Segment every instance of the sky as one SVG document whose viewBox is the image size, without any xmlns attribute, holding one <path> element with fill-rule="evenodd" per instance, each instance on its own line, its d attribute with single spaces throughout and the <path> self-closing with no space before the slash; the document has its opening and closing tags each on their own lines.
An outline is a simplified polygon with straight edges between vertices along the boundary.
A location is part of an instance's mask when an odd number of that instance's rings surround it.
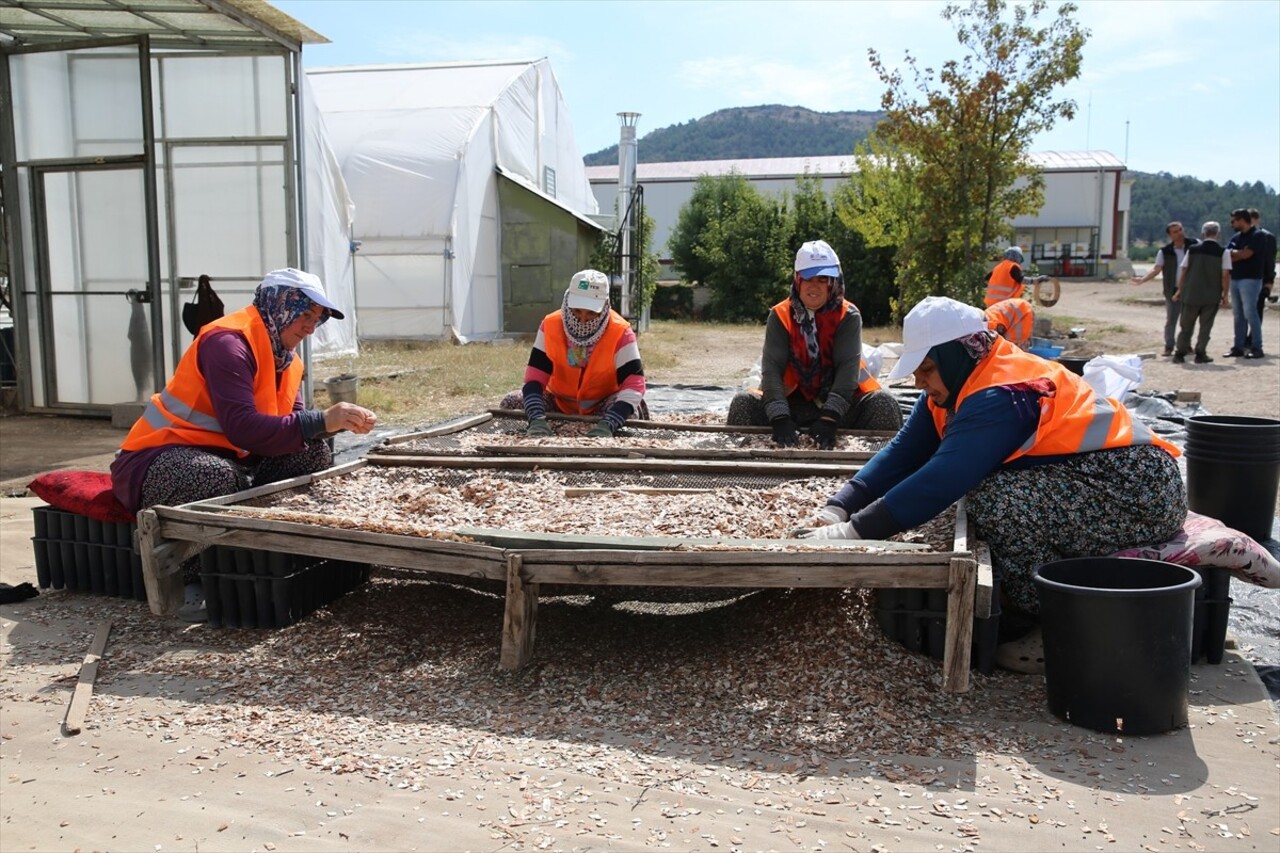
<svg viewBox="0 0 1280 853">
<path fill-rule="evenodd" d="M 884 87 L 868 63 L 868 49 L 876 49 L 887 64 L 898 65 L 909 52 L 923 67 L 962 56 L 951 25 L 940 16 L 945 4 L 928 0 L 733 0 L 726 2 L 659 0 L 463 0 L 273 0 L 272 4 L 332 41 L 303 47 L 304 68 L 467 60 L 548 58 L 569 109 L 579 150 L 585 155 L 618 142 L 618 111 L 639 111 L 638 136 L 728 107 L 780 104 L 822 111 L 879 109 Z M 1131 170 L 1189 175 L 1218 183 L 1258 181 L 1280 189 L 1280 0 L 1079 0 L 1076 20 L 1091 33 L 1083 53 L 1082 74 L 1059 93 L 1076 101 L 1077 115 L 1033 139 L 1032 151 L 1106 150 L 1125 161 Z M 1047 26 L 1059 4 L 1052 0 L 1039 22 Z"/>
</svg>

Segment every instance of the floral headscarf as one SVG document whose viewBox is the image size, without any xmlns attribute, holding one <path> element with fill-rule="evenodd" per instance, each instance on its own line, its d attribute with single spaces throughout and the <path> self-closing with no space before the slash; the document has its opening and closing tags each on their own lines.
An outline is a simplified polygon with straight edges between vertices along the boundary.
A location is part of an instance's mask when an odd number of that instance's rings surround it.
<svg viewBox="0 0 1280 853">
<path fill-rule="evenodd" d="M 570 343 L 568 355 L 569 366 L 578 367 L 585 366 L 595 345 L 600 339 L 608 323 L 609 315 L 609 306 L 607 301 L 595 318 L 584 323 L 578 319 L 568 305 L 570 292 L 566 289 L 562 302 L 561 316 L 566 334 Z"/>
<path fill-rule="evenodd" d="M 282 340 L 282 331 L 317 304 L 299 289 L 293 286 L 260 284 L 255 292 L 253 304 L 264 321 L 271 343 L 277 373 L 284 371 L 292 363 L 295 353 L 285 346 Z M 317 326 L 322 324 L 330 318 L 330 312 L 326 307 Z"/>
</svg>

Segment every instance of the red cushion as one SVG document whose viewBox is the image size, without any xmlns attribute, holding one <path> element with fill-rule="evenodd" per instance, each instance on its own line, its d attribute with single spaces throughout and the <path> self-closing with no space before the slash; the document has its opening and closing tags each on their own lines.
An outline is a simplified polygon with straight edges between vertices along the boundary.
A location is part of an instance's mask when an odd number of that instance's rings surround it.
<svg viewBox="0 0 1280 853">
<path fill-rule="evenodd" d="M 52 506 L 100 521 L 118 523 L 133 523 L 135 515 L 126 510 L 113 493 L 110 474 L 85 471 L 55 471 L 40 475 L 28 485 L 28 489 Z"/>
</svg>

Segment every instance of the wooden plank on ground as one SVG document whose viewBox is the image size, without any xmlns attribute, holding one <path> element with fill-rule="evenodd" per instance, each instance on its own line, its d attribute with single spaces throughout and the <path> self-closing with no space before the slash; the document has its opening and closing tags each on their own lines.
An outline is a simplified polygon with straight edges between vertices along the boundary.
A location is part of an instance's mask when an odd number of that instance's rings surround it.
<svg viewBox="0 0 1280 853">
<path fill-rule="evenodd" d="M 111 622 L 104 622 L 99 624 L 89 649 L 81 665 L 79 676 L 62 723 L 62 733 L 66 736 L 78 735 L 82 729 L 96 679 L 98 664 L 104 652 L 112 626 Z"/>
<path fill-rule="evenodd" d="M 669 421 L 633 419 L 627 421 L 624 428 L 641 430 L 645 429 L 701 432 L 763 434 L 771 434 L 771 426 L 758 426 L 692 423 Z M 850 430 L 840 429 L 837 434 L 890 439 L 898 434 L 896 430 Z M 547 413 L 548 420 L 559 420 L 595 423 L 599 418 L 596 416 Z M 526 416 L 522 410 L 496 409 L 488 410 L 496 418 L 503 418 L 524 420 Z"/>
</svg>

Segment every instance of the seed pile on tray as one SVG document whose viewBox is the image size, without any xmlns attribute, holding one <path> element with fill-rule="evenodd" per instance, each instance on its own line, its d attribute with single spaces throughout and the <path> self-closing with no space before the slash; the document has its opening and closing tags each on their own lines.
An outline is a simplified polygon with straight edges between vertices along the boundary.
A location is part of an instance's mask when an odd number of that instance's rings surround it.
<svg viewBox="0 0 1280 853">
<path fill-rule="evenodd" d="M 513 443 L 541 446 L 599 448 L 640 447 L 680 449 L 729 450 L 779 450 L 768 432 L 734 432 L 641 428 L 626 428 L 614 437 L 606 439 L 585 437 L 594 424 L 587 422 L 557 420 L 551 423 L 556 435 L 545 438 L 529 438 L 524 435 L 525 422 L 513 419 L 499 419 L 479 427 L 447 435 L 389 444 L 384 448 L 387 453 L 437 451 L 447 448 L 451 452 L 473 453 L 479 448 L 500 443 L 508 447 Z M 879 451 L 889 439 L 843 434 L 837 436 L 834 450 L 872 452 Z M 797 450 L 816 450 L 816 444 L 806 435 L 800 435 Z"/>
<path fill-rule="evenodd" d="M 822 477 L 780 481 L 766 487 L 743 480 L 740 484 L 716 486 L 710 478 L 705 489 L 658 475 L 634 475 L 620 484 L 617 475 L 562 471 L 496 472 L 401 467 L 383 468 L 370 466 L 349 474 L 318 481 L 307 488 L 257 499 L 244 506 L 259 515 L 326 526 L 442 539 L 457 538 L 450 531 L 466 527 L 603 536 L 752 539 L 785 539 L 789 548 L 800 544 L 789 536 L 797 527 L 815 526 L 814 515 L 841 484 L 840 478 Z M 955 512 L 949 511 L 919 527 L 894 536 L 893 540 L 927 545 L 935 551 L 952 550 Z"/>
<path fill-rule="evenodd" d="M 321 523 L 391 533 L 420 534 L 466 527 L 609 536 L 667 536 L 689 538 L 786 538 L 792 529 L 812 523 L 813 515 L 840 485 L 840 478 L 822 477 L 783 481 L 767 488 L 742 485 L 718 485 L 706 478 L 707 488 L 659 485 L 656 476 L 631 475 L 621 483 L 617 474 L 549 471 L 511 473 L 399 467 L 385 468 L 370 466 L 349 474 L 318 481 L 305 491 L 291 492 L 257 504 L 268 516 L 272 508 L 302 515 Z"/>
</svg>

